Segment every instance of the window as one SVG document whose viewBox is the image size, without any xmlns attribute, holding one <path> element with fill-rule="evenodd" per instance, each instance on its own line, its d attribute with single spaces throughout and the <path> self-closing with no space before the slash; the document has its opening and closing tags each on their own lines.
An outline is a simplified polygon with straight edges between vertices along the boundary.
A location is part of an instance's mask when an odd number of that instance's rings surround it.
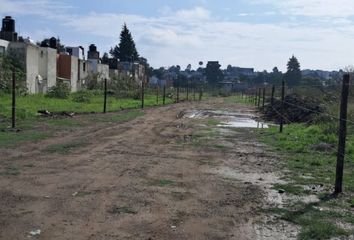
<svg viewBox="0 0 354 240">
<path fill-rule="evenodd" d="M 83 71 L 86 71 L 86 62 L 83 62 Z"/>
<path fill-rule="evenodd" d="M 0 46 L 0 55 L 1 55 L 5 54 L 5 47 Z"/>
</svg>

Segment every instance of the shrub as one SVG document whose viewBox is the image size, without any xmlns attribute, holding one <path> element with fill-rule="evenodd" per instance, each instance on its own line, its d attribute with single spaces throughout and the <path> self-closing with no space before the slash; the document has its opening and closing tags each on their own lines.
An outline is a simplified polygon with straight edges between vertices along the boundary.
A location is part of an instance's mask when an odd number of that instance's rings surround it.
<svg viewBox="0 0 354 240">
<path fill-rule="evenodd" d="M 69 84 L 65 83 L 66 82 L 60 81 L 58 80 L 56 84 L 56 85 L 49 89 L 49 90 L 46 96 L 52 98 L 56 98 L 65 99 L 69 97 L 71 91 L 70 88 Z"/>
<path fill-rule="evenodd" d="M 89 74 L 87 78 L 85 80 L 85 85 L 86 89 L 91 90 L 95 90 L 102 89 L 103 83 L 103 81 L 100 82 L 99 80 L 101 76 L 100 73 L 92 73 L 94 74 Z"/>
<path fill-rule="evenodd" d="M 141 89 L 138 82 L 131 78 L 127 77 L 124 77 L 120 78 L 113 78 L 110 82 L 108 87 L 114 94 L 117 98 L 128 98 L 139 99 L 140 97 L 140 89 Z"/>
<path fill-rule="evenodd" d="M 91 98 L 93 94 L 91 92 L 85 91 L 80 91 L 72 94 L 73 99 L 71 99 L 75 102 L 82 103 L 89 103 L 91 102 Z"/>
</svg>

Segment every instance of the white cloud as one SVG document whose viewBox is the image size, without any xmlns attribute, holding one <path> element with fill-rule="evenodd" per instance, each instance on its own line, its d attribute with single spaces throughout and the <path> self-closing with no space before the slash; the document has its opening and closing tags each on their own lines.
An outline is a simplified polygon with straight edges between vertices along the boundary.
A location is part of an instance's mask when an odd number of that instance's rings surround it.
<svg viewBox="0 0 354 240">
<path fill-rule="evenodd" d="M 299 22 L 292 23 L 272 24 L 248 23 L 242 22 L 221 20 L 214 17 L 210 11 L 202 7 L 196 7 L 191 9 L 172 12 L 155 17 L 145 17 L 140 15 L 101 13 L 92 12 L 85 15 L 69 15 L 54 11 L 45 6 L 48 0 L 36 0 L 31 3 L 37 5 L 44 13 L 32 13 L 52 20 L 69 31 L 71 42 L 63 42 L 69 45 L 76 44 L 81 41 L 85 43 L 94 41 L 100 47 L 105 47 L 107 52 L 109 46 L 117 43 L 122 24 L 126 22 L 133 35 L 140 54 L 148 58 L 149 62 L 156 67 L 177 64 L 184 66 L 190 63 L 196 67 L 198 61 L 219 60 L 225 66 L 229 64 L 247 67 L 254 67 L 259 70 L 267 69 L 271 70 L 275 65 L 284 70 L 288 58 L 294 53 L 299 59 L 302 67 L 307 68 L 337 69 L 352 64 L 354 52 L 354 48 L 351 47 L 354 39 L 354 27 L 347 18 L 335 17 L 336 21 L 332 21 L 338 9 L 326 15 L 320 6 L 316 13 L 312 10 L 321 0 L 314 0 L 309 3 L 302 0 L 286 0 L 278 3 L 273 0 L 252 0 L 266 2 L 274 4 L 280 9 L 285 9 L 286 4 L 291 7 L 287 9 L 295 18 L 298 11 L 311 16 L 319 15 L 323 23 L 320 27 Z M 16 4 L 22 5 L 21 1 L 11 1 L 12 5 L 8 5 L 7 9 L 16 10 Z M 44 31 L 34 31 L 32 35 L 39 36 L 50 32 L 43 26 Z M 0 5 L 8 4 L 10 0 L 0 0 Z M 89 35 L 91 39 L 81 39 L 82 34 Z M 347 0 L 337 0 L 343 3 Z M 6 12 L 1 8 L 0 13 Z M 164 11 L 171 11 L 166 7 Z M 64 8 L 68 6 L 60 6 Z"/>
<path fill-rule="evenodd" d="M 300 16 L 321 17 L 345 17 L 354 16 L 354 0 L 280 0 L 250 0 L 254 3 L 261 3 L 272 4 L 277 8 L 284 14 L 296 15 Z"/>
<path fill-rule="evenodd" d="M 229 64 L 254 67 L 259 70 L 270 69 L 276 66 L 284 70 L 287 59 L 293 54 L 297 55 L 305 68 L 337 69 L 351 63 L 349 56 L 353 55 L 354 51 L 351 47 L 354 35 L 354 28 L 349 25 L 344 25 L 339 28 L 323 27 L 321 28 L 301 25 L 279 24 L 259 24 L 220 20 L 213 18 L 207 10 L 199 8 L 186 11 L 181 11 L 169 16 L 150 18 L 136 15 L 102 14 L 92 13 L 84 17 L 76 16 L 62 23 L 73 28 L 75 31 L 110 38 L 112 42 L 116 41 L 121 26 L 125 21 L 131 30 L 141 54 L 147 57 L 154 66 L 163 66 L 175 64 L 185 65 L 189 63 L 197 63 L 198 61 L 219 60 L 225 65 Z"/>
<path fill-rule="evenodd" d="M 48 16 L 53 15 L 67 9 L 71 8 L 71 6 L 63 4 L 55 0 L 51 1 L 52 0 L 31 0 L 27 1 L 19 0 L 0 0 L 0 14 L 5 14 L 28 15 L 33 15 Z"/>
</svg>

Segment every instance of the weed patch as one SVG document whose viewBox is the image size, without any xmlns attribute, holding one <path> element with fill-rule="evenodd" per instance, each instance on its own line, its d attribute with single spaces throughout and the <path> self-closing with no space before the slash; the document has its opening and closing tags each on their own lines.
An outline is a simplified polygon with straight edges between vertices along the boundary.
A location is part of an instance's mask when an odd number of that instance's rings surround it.
<svg viewBox="0 0 354 240">
<path fill-rule="evenodd" d="M 64 154 L 68 154 L 80 148 L 82 148 L 88 145 L 88 143 L 84 142 L 69 142 L 71 143 L 57 144 L 51 145 L 46 148 L 45 151 L 49 153 Z"/>
<path fill-rule="evenodd" d="M 29 131 L 25 130 L 26 131 L 14 132 L 8 131 L 0 132 L 0 148 L 9 147 L 20 143 L 29 141 L 34 142 L 41 140 L 42 140 L 51 136 L 51 134 L 46 132 L 42 132 L 32 131 L 34 130 Z"/>
<path fill-rule="evenodd" d="M 151 185 L 163 187 L 169 185 L 173 184 L 174 182 L 174 181 L 166 179 L 162 179 L 158 180 L 153 180 L 151 183 Z"/>
<path fill-rule="evenodd" d="M 108 212 L 112 214 L 137 214 L 138 212 L 134 209 L 130 207 L 125 206 L 119 207 L 121 206 L 113 206 Z"/>
<path fill-rule="evenodd" d="M 9 166 L 5 168 L 3 172 L 0 173 L 0 175 L 11 176 L 15 176 L 20 175 L 21 172 L 19 166 L 11 165 L 13 166 Z"/>
<path fill-rule="evenodd" d="M 335 177 L 336 156 L 335 151 L 316 151 L 312 146 L 330 146 L 336 144 L 336 140 L 335 131 L 328 131 L 328 126 L 323 124 L 314 125 L 296 124 L 292 124 L 285 127 L 283 134 L 278 133 L 278 128 L 272 128 L 265 130 L 259 135 L 261 140 L 278 151 L 282 160 L 281 165 L 288 170 L 285 180 L 292 184 L 278 184 L 274 185 L 274 189 L 284 189 L 286 194 L 293 195 L 298 195 L 317 194 L 319 198 L 329 195 L 334 183 Z M 285 209 L 278 209 L 273 212 L 281 216 L 281 218 L 288 221 L 301 226 L 301 230 L 299 238 L 304 240 L 311 239 L 329 239 L 333 237 L 342 237 L 352 233 L 348 232 L 341 227 L 338 223 L 351 224 L 354 218 L 350 207 L 354 190 L 354 182 L 350 176 L 354 169 L 354 163 L 350 160 L 353 156 L 348 151 L 347 154 L 344 182 L 344 188 L 347 194 L 331 201 L 321 201 L 316 204 L 306 204 L 299 202 L 292 203 Z M 314 191 L 305 190 L 304 186 L 318 186 L 323 186 L 322 190 Z M 349 146 L 354 143 L 352 136 L 348 136 L 348 142 Z"/>
</svg>

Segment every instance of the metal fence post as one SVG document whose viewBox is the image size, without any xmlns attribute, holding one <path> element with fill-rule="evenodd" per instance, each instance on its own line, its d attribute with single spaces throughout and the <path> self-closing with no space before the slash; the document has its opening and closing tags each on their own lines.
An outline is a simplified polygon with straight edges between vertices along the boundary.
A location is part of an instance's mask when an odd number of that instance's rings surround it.
<svg viewBox="0 0 354 240">
<path fill-rule="evenodd" d="M 283 132 L 284 116 L 284 107 L 285 91 L 285 83 L 283 79 L 282 81 L 282 85 L 281 100 L 281 114 L 280 125 L 280 129 L 279 130 L 281 134 Z"/>
<path fill-rule="evenodd" d="M 16 76 L 15 69 L 12 69 L 12 128 L 14 129 L 16 126 Z"/>
<path fill-rule="evenodd" d="M 166 87 L 164 84 L 163 91 L 163 105 L 165 105 L 166 91 Z"/>
<path fill-rule="evenodd" d="M 349 89 L 350 75 L 346 73 L 343 77 L 342 90 L 341 95 L 340 116 L 338 142 L 337 162 L 336 169 L 335 195 L 336 194 L 341 193 L 343 189 L 342 190 L 343 180 L 344 163 L 345 153 L 346 139 L 347 125 L 347 111 L 348 101 Z"/>
</svg>

